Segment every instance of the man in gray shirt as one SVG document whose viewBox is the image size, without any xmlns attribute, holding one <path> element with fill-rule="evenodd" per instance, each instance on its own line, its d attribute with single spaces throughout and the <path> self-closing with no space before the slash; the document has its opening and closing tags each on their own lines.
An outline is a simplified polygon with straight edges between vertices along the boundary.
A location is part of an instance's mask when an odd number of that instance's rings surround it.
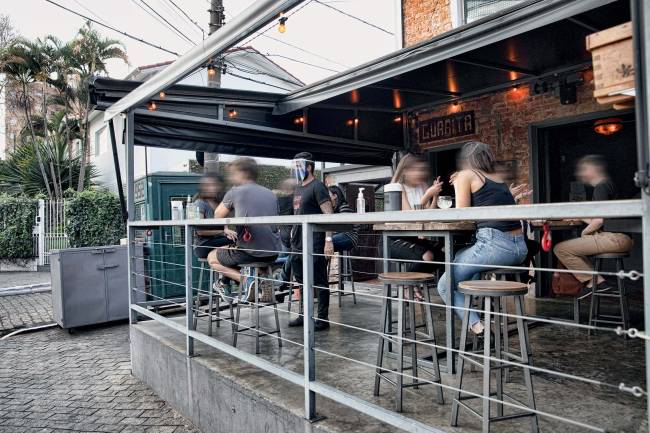
<svg viewBox="0 0 650 433">
<path fill-rule="evenodd" d="M 224 276 L 236 281 L 240 281 L 240 267 L 250 263 L 271 263 L 275 261 L 281 248 L 279 232 L 275 226 L 269 225 L 252 225 L 250 226 L 237 226 L 236 232 L 225 228 L 226 235 L 234 241 L 235 245 L 229 248 L 217 248 L 209 254 L 208 261 L 212 267 Z M 242 156 L 229 164 L 229 176 L 234 187 L 226 193 L 222 202 L 214 212 L 214 218 L 225 218 L 234 211 L 234 217 L 249 217 L 272 216 L 278 215 L 278 205 L 276 196 L 268 189 L 257 184 L 258 170 L 256 160 Z M 243 298 L 249 301 L 254 300 L 254 292 L 249 290 L 253 283 L 252 279 L 247 279 L 242 290 L 248 294 Z M 223 285 L 218 282 L 216 288 L 227 302 L 233 299 Z M 267 279 L 259 281 L 264 295 L 263 298 L 271 296 L 265 289 L 268 285 L 272 291 L 272 286 Z"/>
</svg>

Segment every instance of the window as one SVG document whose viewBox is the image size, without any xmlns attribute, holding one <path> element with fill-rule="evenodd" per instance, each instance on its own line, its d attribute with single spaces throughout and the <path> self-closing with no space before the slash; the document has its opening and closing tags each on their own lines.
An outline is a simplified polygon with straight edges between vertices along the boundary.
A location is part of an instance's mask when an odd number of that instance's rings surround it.
<svg viewBox="0 0 650 433">
<path fill-rule="evenodd" d="M 102 146 L 103 136 L 106 129 L 105 125 L 97 131 L 95 132 L 94 143 L 94 155 L 97 156 L 102 152 Z"/>
<path fill-rule="evenodd" d="M 462 3 L 462 16 L 464 23 L 470 23 L 499 12 L 505 9 L 513 7 L 525 2 L 526 0 L 456 0 L 460 3 Z"/>
</svg>

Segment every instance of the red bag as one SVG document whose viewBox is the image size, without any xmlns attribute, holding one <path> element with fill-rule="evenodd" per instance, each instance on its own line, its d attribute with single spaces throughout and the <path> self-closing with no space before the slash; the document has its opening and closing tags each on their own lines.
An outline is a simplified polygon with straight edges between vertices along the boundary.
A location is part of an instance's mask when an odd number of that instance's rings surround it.
<svg viewBox="0 0 650 433">
<path fill-rule="evenodd" d="M 552 283 L 551 285 L 553 293 L 560 296 L 575 296 L 579 295 L 583 288 L 583 283 L 576 279 L 573 274 L 565 272 L 554 272 L 552 278 Z M 558 269 L 567 269 L 560 263 L 558 263 Z"/>
</svg>

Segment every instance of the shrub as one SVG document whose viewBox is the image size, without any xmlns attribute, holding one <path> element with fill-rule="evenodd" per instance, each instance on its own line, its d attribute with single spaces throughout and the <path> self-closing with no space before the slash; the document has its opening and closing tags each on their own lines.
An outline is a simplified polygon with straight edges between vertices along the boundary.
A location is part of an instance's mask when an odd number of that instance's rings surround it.
<svg viewBox="0 0 650 433">
<path fill-rule="evenodd" d="M 33 241 L 32 234 L 33 228 L 37 214 L 38 205 L 38 201 L 34 199 L 25 197 L 12 197 L 4 194 L 0 194 L 0 258 L 13 260 L 20 259 L 27 259 L 33 257 Z"/>
<path fill-rule="evenodd" d="M 67 225 L 66 230 L 71 247 L 86 247 L 118 244 L 121 238 L 126 237 L 126 229 L 122 217 L 119 199 L 115 194 L 105 189 L 88 189 L 78 193 L 74 193 L 67 201 L 66 212 Z"/>
</svg>

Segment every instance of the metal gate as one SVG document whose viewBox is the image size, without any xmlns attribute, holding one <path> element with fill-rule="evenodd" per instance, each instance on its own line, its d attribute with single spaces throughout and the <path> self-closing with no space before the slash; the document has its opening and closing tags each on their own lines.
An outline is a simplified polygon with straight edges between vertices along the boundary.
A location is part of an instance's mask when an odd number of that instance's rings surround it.
<svg viewBox="0 0 650 433">
<path fill-rule="evenodd" d="M 66 226 L 65 209 L 66 204 L 64 200 L 39 200 L 38 205 L 39 206 L 35 229 L 38 240 L 38 265 L 43 266 L 50 264 L 50 251 L 52 250 L 65 248 L 69 247 L 68 238 L 65 231 Z"/>
</svg>

